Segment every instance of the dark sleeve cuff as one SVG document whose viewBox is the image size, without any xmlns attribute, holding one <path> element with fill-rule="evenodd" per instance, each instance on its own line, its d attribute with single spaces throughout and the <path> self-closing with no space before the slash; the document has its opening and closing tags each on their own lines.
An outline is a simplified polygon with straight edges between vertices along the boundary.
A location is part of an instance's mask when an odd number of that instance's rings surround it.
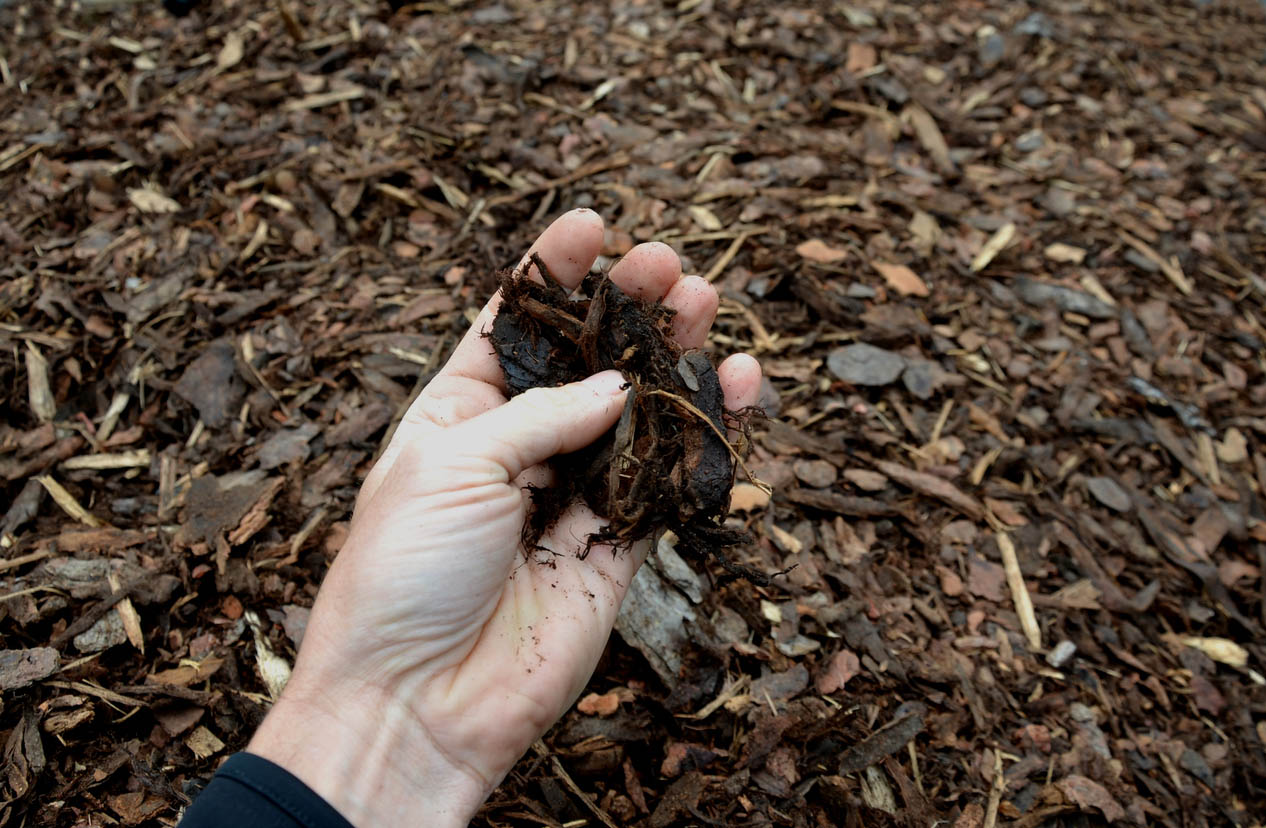
<svg viewBox="0 0 1266 828">
<path fill-rule="evenodd" d="M 230 757 L 219 769 L 207 787 L 186 811 L 178 828 L 352 828 L 351 824 L 322 798 L 292 774 L 268 760 L 248 753 L 239 753 Z"/>
</svg>

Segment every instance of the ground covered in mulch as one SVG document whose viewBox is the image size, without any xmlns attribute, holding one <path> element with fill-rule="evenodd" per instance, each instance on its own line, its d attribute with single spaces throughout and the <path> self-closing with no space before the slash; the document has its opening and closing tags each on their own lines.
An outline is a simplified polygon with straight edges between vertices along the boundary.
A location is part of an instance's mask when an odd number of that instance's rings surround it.
<svg viewBox="0 0 1266 828">
<path fill-rule="evenodd" d="M 1266 84 L 1266 9 L 1258 2 L 788 3 L 688 0 L 673 3 L 423 2 L 406 9 L 324 0 L 209 2 L 179 21 L 152 4 L 0 2 L 0 555 L 1 825 L 167 824 L 266 711 L 275 661 L 292 659 L 319 581 L 343 538 L 357 485 L 412 395 L 446 356 L 505 268 L 559 211 L 590 205 L 609 222 L 604 265 L 641 240 L 665 240 L 723 295 L 713 348 L 756 354 L 769 377 L 748 463 L 774 492 L 740 483 L 726 524 L 755 538 L 728 554 L 763 573 L 795 568 L 769 585 L 722 581 L 720 566 L 677 555 L 670 537 L 640 574 L 588 696 L 522 761 L 477 817 L 478 826 L 1015 824 L 1260 825 L 1266 808 L 1266 508 Z"/>
</svg>

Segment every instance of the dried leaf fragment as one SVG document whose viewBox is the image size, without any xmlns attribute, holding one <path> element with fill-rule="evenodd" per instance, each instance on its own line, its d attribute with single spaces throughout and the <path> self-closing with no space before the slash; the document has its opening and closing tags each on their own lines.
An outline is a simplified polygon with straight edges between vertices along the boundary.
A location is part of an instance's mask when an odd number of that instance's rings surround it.
<svg viewBox="0 0 1266 828">
<path fill-rule="evenodd" d="M 199 725 L 185 740 L 186 746 L 200 759 L 206 759 L 224 749 L 225 744 L 209 730 L 204 726 Z"/>
<path fill-rule="evenodd" d="M 872 262 L 872 266 L 883 276 L 888 285 L 904 296 L 911 295 L 925 297 L 929 295 L 929 291 L 924 281 L 909 268 L 904 265 L 881 262 Z"/>
<path fill-rule="evenodd" d="M 1126 814 L 1124 809 L 1108 792 L 1102 785 L 1086 777 L 1078 775 L 1069 775 L 1055 785 L 1070 802 L 1076 805 L 1084 811 L 1094 808 L 1099 810 L 1110 823 L 1125 818 Z"/>
<path fill-rule="evenodd" d="M 242 34 L 238 31 L 232 31 L 225 38 L 224 44 L 217 56 L 217 67 L 218 71 L 224 71 L 238 64 L 244 56 L 244 40 Z"/>
<path fill-rule="evenodd" d="M 1199 650 L 1215 661 L 1237 668 L 1246 667 L 1248 659 L 1248 652 L 1244 647 L 1229 639 L 1217 637 L 1182 637 L 1177 640 L 1183 645 Z"/>
<path fill-rule="evenodd" d="M 626 687 L 620 687 L 603 694 L 593 693 L 588 694 L 577 703 L 577 711 L 586 715 L 611 716 L 617 712 L 621 703 L 633 701 L 635 697 L 633 691 Z"/>
<path fill-rule="evenodd" d="M 811 261 L 826 264 L 837 262 L 847 258 L 849 254 L 849 250 L 832 247 L 820 239 L 813 239 L 797 245 L 796 252 L 802 257 Z"/>
<path fill-rule="evenodd" d="M 1081 264 L 1087 254 L 1087 250 L 1071 245 L 1057 242 L 1049 245 L 1043 250 L 1046 258 L 1054 262 L 1061 263 Z"/>
<path fill-rule="evenodd" d="M 181 208 L 177 202 L 164 194 L 148 188 L 132 188 L 127 191 L 128 197 L 132 204 L 143 213 L 156 214 L 173 213 L 178 212 Z"/>
<path fill-rule="evenodd" d="M 832 658 L 826 669 L 816 679 L 816 688 L 819 693 L 826 695 L 834 692 L 844 687 L 847 682 L 859 674 L 861 669 L 860 659 L 852 650 L 844 649 L 836 653 Z"/>
</svg>

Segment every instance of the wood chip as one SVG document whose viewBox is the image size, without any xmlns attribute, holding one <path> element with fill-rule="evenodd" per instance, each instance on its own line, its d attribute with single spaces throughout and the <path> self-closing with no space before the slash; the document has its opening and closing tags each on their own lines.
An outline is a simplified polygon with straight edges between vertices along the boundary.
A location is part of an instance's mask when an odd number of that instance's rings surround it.
<svg viewBox="0 0 1266 828">
<path fill-rule="evenodd" d="M 204 726 L 199 725 L 185 740 L 185 745 L 200 759 L 207 759 L 223 750 L 226 746 L 223 742 Z"/>
<path fill-rule="evenodd" d="M 28 379 L 28 398 L 31 409 L 42 422 L 51 422 L 56 414 L 56 403 L 51 390 L 48 372 L 48 362 L 34 345 L 28 342 L 25 357 Z"/>
<path fill-rule="evenodd" d="M 1124 231 L 1120 231 L 1118 235 L 1120 239 L 1137 251 L 1146 259 L 1156 265 L 1171 283 L 1181 292 L 1185 295 L 1191 295 L 1193 287 L 1176 260 L 1167 260 L 1145 242 Z"/>
<path fill-rule="evenodd" d="M 1223 440 L 1217 444 L 1216 451 L 1218 459 L 1229 465 L 1241 463 L 1248 459 L 1248 443 L 1243 433 L 1238 428 L 1232 427 L 1226 430 Z"/>
<path fill-rule="evenodd" d="M 1046 258 L 1053 262 L 1062 263 L 1081 264 L 1088 253 L 1085 249 L 1068 244 L 1056 242 L 1048 245 L 1043 251 Z"/>
<path fill-rule="evenodd" d="M 116 605 L 115 611 L 127 640 L 143 655 L 145 651 L 144 642 L 144 636 L 139 615 L 129 597 L 127 597 L 117 574 L 112 572 L 108 575 L 107 580 L 112 593 L 125 595 Z M 75 643 L 79 646 L 78 637 Z M 80 645 L 81 650 L 85 649 Z"/>
<path fill-rule="evenodd" d="M 1241 645 L 1229 639 L 1216 637 L 1190 637 L 1175 637 L 1181 645 L 1199 650 L 1215 661 L 1239 668 L 1247 666 L 1249 652 Z"/>
<path fill-rule="evenodd" d="M 58 482 L 50 476 L 43 475 L 36 478 L 62 510 L 73 519 L 93 528 L 98 528 L 108 525 L 90 513 Z"/>
<path fill-rule="evenodd" d="M 222 47 L 217 56 L 216 63 L 216 68 L 222 72 L 227 70 L 238 64 L 244 56 L 244 39 L 240 31 L 232 31 L 227 34 Z"/>
<path fill-rule="evenodd" d="M 127 190 L 128 199 L 143 213 L 156 214 L 174 213 L 180 211 L 181 207 L 176 201 L 161 193 L 150 189 L 142 188 L 136 188 Z"/>
<path fill-rule="evenodd" d="M 7 691 L 22 688 L 53 674 L 59 666 L 60 658 L 57 650 L 46 646 L 26 649 L 10 649 L 0 650 L 0 691 Z"/>
<path fill-rule="evenodd" d="M 957 168 L 951 158 L 949 148 L 943 135 L 934 118 L 922 106 L 912 104 L 906 108 L 904 114 L 909 120 L 920 143 L 932 158 L 938 170 L 945 175 L 953 175 Z"/>
<path fill-rule="evenodd" d="M 215 675 L 225 661 L 224 657 L 208 656 L 199 661 L 188 659 L 183 660 L 179 666 L 148 675 L 145 680 L 148 684 L 184 687 L 204 681 Z"/>
<path fill-rule="evenodd" d="M 365 96 L 365 91 L 361 86 L 344 89 L 323 93 L 308 95 L 298 99 L 288 101 L 280 108 L 285 112 L 293 112 L 302 110 L 317 109 L 343 102 L 360 99 Z"/>
<path fill-rule="evenodd" d="M 273 650 L 265 635 L 262 621 L 253 610 L 247 610 L 245 617 L 253 634 L 256 662 L 261 678 L 273 701 L 277 701 L 291 674 L 291 664 Z"/>
<path fill-rule="evenodd" d="M 1117 512 L 1127 512 L 1131 507 L 1131 500 L 1129 494 L 1124 490 L 1112 478 L 1099 476 L 1087 478 L 1086 482 L 1088 491 L 1100 502 Z"/>
<path fill-rule="evenodd" d="M 898 751 L 923 730 L 923 716 L 911 711 L 878 730 L 868 737 L 846 749 L 841 756 L 838 773 L 843 775 L 859 771 Z"/>
<path fill-rule="evenodd" d="M 920 493 L 940 500 L 955 508 L 973 520 L 981 520 L 984 515 L 984 507 L 977 499 L 964 493 L 944 478 L 914 470 L 889 461 L 878 461 L 875 467 L 887 477 Z"/>
<path fill-rule="evenodd" d="M 1015 236 L 1017 228 L 1014 223 L 1007 223 L 996 231 L 973 259 L 970 266 L 971 272 L 979 272 L 983 270 L 1011 243 Z"/>
<path fill-rule="evenodd" d="M 82 455 L 68 459 L 61 464 L 63 470 L 83 470 L 87 469 L 104 470 L 148 467 L 151 461 L 151 452 L 147 449 L 138 449 L 130 451 L 110 454 L 96 454 Z"/>
</svg>

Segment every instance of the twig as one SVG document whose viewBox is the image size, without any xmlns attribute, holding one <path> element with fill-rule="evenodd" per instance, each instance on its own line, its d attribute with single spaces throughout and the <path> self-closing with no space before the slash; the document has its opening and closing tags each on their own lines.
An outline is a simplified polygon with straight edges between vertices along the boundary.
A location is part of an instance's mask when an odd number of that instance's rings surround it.
<svg viewBox="0 0 1266 828">
<path fill-rule="evenodd" d="M 22 596 L 44 592 L 51 592 L 64 595 L 65 593 L 55 587 L 43 585 L 39 585 L 0 595 L 0 603 Z"/>
<path fill-rule="evenodd" d="M 73 690 L 98 697 L 110 703 L 139 707 L 145 707 L 146 703 L 138 699 L 132 698 L 87 682 L 73 681 L 66 682 L 60 681 L 46 681 L 45 685 L 61 689 Z"/>
<path fill-rule="evenodd" d="M 103 617 L 121 601 L 128 596 L 131 591 L 142 582 L 145 578 L 137 578 L 120 589 L 113 592 L 97 604 L 90 608 L 64 630 L 50 641 L 49 646 L 57 649 L 77 635 L 85 631 Z"/>
<path fill-rule="evenodd" d="M 52 556 L 53 553 L 51 548 L 46 547 L 36 551 L 14 558 L 0 561 L 0 572 L 6 571 L 10 569 L 17 568 L 27 564 L 36 562 Z"/>
<path fill-rule="evenodd" d="M 42 475 L 35 478 L 46 490 L 57 504 L 70 517 L 92 528 L 101 528 L 109 525 L 90 513 L 57 481 L 49 475 Z"/>
<path fill-rule="evenodd" d="M 163 696 L 185 700 L 201 705 L 210 704 L 214 697 L 214 693 L 196 690 L 178 685 L 166 684 L 149 684 L 147 685 L 123 685 L 115 688 L 115 693 L 129 694 L 139 696 Z"/>
<path fill-rule="evenodd" d="M 911 739 L 907 744 L 913 774 L 917 789 L 920 794 L 926 795 L 923 784 L 922 776 L 919 765 L 917 753 L 915 746 L 915 740 Z"/>
<path fill-rule="evenodd" d="M 1006 781 L 1003 774 L 1001 756 L 999 750 L 995 747 L 994 754 L 994 769 L 993 788 L 991 792 L 986 811 L 983 828 L 995 828 L 1001 799 L 1006 787 Z"/>
<path fill-rule="evenodd" d="M 497 207 L 516 202 L 527 196 L 570 184 L 596 174 L 629 165 L 631 161 L 629 155 L 621 153 L 615 156 L 585 165 L 568 174 L 519 191 L 489 198 L 486 207 Z"/>
<path fill-rule="evenodd" d="M 1184 295 L 1190 295 L 1193 291 L 1193 285 L 1176 262 L 1166 259 L 1146 243 L 1121 229 L 1118 233 L 1119 238 L 1149 261 L 1156 265 L 1167 279 Z"/>
<path fill-rule="evenodd" d="M 736 236 L 727 249 L 703 277 L 706 281 L 711 282 L 716 280 L 735 257 L 751 233 L 746 231 Z"/>
<path fill-rule="evenodd" d="M 935 423 L 928 441 L 929 445 L 935 443 L 939 440 L 945 426 L 954 404 L 953 399 L 948 399 L 944 404 L 936 422 Z"/>
<path fill-rule="evenodd" d="M 557 756 L 551 753 L 542 741 L 538 740 L 532 745 L 533 749 L 539 756 L 548 758 L 554 771 L 568 789 L 608 828 L 618 828 L 617 824 L 587 795 L 583 791 L 565 770 Z"/>
<path fill-rule="evenodd" d="M 1001 555 L 1016 611 L 1030 648 L 1035 653 L 1041 650 L 1041 632 L 1035 614 L 1032 602 L 1022 575 L 1014 546 L 1009 536 L 1004 532 L 997 532 L 996 539 Z"/>
</svg>

